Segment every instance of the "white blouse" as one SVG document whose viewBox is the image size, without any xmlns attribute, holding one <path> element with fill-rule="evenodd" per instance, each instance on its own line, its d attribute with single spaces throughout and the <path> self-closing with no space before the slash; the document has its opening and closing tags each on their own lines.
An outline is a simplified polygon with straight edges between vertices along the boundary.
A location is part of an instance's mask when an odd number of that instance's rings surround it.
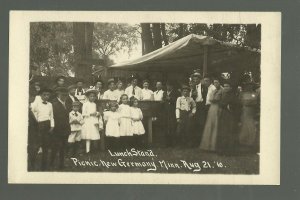
<svg viewBox="0 0 300 200">
<path fill-rule="evenodd" d="M 143 88 L 142 91 L 141 100 L 153 100 L 153 94 L 154 94 L 152 90 Z"/>
<path fill-rule="evenodd" d="M 155 91 L 154 94 L 154 100 L 157 101 L 162 101 L 163 99 L 163 95 L 164 91 L 162 90 L 158 90 L 160 91 Z"/>
<path fill-rule="evenodd" d="M 103 99 L 114 100 L 118 100 L 118 92 L 117 94 L 116 90 L 112 91 L 110 90 L 108 90 L 104 92 Z"/>
</svg>

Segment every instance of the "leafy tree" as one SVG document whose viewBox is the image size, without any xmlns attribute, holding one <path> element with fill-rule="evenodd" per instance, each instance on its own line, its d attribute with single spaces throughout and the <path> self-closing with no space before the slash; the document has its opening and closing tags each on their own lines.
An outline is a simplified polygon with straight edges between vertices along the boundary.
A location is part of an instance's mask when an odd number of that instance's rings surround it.
<svg viewBox="0 0 300 200">
<path fill-rule="evenodd" d="M 73 53 L 72 40 L 72 27 L 71 23 L 55 22 L 56 23 L 48 22 L 32 22 L 30 28 L 30 65 L 31 69 L 36 70 L 38 74 L 51 76 L 60 75 L 68 75 L 72 74 L 73 68 L 74 57 Z"/>
<path fill-rule="evenodd" d="M 247 46 L 260 49 L 261 31 L 261 26 L 254 24 L 203 24 L 193 23 L 191 24 L 165 24 L 166 32 L 169 37 L 169 42 L 173 42 L 192 33 L 195 34 L 210 36 L 218 40 L 226 42 L 230 42 L 242 46 Z"/>
<path fill-rule="evenodd" d="M 113 64 L 109 57 L 119 52 L 128 52 L 128 55 L 132 51 L 134 47 L 138 42 L 139 37 L 138 32 L 139 27 L 135 25 L 124 24 L 106 23 L 95 23 L 94 25 L 93 46 L 93 50 L 94 54 L 103 59 L 108 63 L 106 64 Z"/>
</svg>

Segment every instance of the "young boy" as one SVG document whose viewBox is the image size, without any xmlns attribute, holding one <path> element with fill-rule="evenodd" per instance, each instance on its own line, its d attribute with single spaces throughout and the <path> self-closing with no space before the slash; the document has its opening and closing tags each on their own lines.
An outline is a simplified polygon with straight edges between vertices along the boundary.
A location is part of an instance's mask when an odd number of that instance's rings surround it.
<svg viewBox="0 0 300 200">
<path fill-rule="evenodd" d="M 40 90 L 41 101 L 35 101 L 35 102 L 31 104 L 32 111 L 34 114 L 38 123 L 38 128 L 39 138 L 41 138 L 42 156 L 42 164 L 41 168 L 44 172 L 48 167 L 47 163 L 48 157 L 48 150 L 50 147 L 50 142 L 51 142 L 50 138 L 52 131 L 53 133 L 54 126 L 53 109 L 52 104 L 48 101 L 51 95 L 51 90 L 47 88 L 44 88 Z"/>
<path fill-rule="evenodd" d="M 192 118 L 196 112 L 196 104 L 194 100 L 190 97 L 189 96 L 190 88 L 187 86 L 183 86 L 182 89 L 182 96 L 177 98 L 176 105 L 176 117 L 178 125 L 179 140 L 183 142 L 184 145 L 190 145 L 191 141 L 191 137 L 192 133 L 191 132 Z"/>
<path fill-rule="evenodd" d="M 31 89 L 29 91 L 29 103 L 28 122 L 28 147 L 27 145 L 28 152 L 27 150 L 28 156 L 28 171 L 32 171 L 35 170 L 35 166 L 37 154 L 38 154 L 38 150 L 40 147 L 41 146 L 38 132 L 38 122 L 32 111 L 31 103 L 33 103 L 35 98 L 36 93 L 37 92 Z"/>
<path fill-rule="evenodd" d="M 68 143 L 70 144 L 71 150 L 72 151 L 71 156 L 75 156 L 77 152 L 78 147 L 81 140 L 81 130 L 83 122 L 83 118 L 81 113 L 79 112 L 81 104 L 79 101 L 74 101 L 72 104 L 72 110 L 69 114 L 69 121 L 71 128 L 71 132 L 68 138 Z"/>
</svg>

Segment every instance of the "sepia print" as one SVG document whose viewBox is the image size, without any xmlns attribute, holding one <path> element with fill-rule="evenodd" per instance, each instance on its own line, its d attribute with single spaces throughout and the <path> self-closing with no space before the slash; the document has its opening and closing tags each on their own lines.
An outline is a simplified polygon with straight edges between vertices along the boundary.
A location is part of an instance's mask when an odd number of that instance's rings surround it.
<svg viewBox="0 0 300 200">
<path fill-rule="evenodd" d="M 263 155 L 271 152 L 267 151 L 269 141 L 262 141 L 265 134 L 272 138 L 274 148 L 279 148 L 278 144 L 279 135 L 262 131 L 267 123 L 274 123 L 277 118 L 268 122 L 262 120 L 262 108 L 268 107 L 268 112 L 279 112 L 279 107 L 271 108 L 264 104 L 270 93 L 264 87 L 264 79 L 280 83 L 280 62 L 275 65 L 274 73 L 264 76 L 263 71 L 272 68 L 265 65 L 263 46 L 268 39 L 263 37 L 262 33 L 268 22 L 262 20 L 262 15 L 255 21 L 222 20 L 217 17 L 212 21 L 195 20 L 187 14 L 185 20 L 170 20 L 167 16 L 173 13 L 158 13 L 160 20 L 154 19 L 147 21 L 148 13 L 139 12 L 140 20 L 133 18 L 134 12 L 123 13 L 128 19 L 117 15 L 112 19 L 95 17 L 97 12 L 78 21 L 63 17 L 58 20 L 42 19 L 30 20 L 29 16 L 26 23 L 27 63 L 22 64 L 24 72 L 23 87 L 27 94 L 22 99 L 24 111 L 26 106 L 26 117 L 17 119 L 27 125 L 23 133 L 25 142 L 22 146 L 23 171 L 29 177 L 28 182 L 49 182 L 41 176 L 55 172 L 62 178 L 52 179 L 53 183 L 69 183 L 69 179 L 62 180 L 64 175 L 78 179 L 78 183 L 96 174 L 90 183 L 179 183 L 182 176 L 182 183 L 237 184 L 240 180 L 223 182 L 215 178 L 207 181 L 197 180 L 208 175 L 218 175 L 242 176 L 240 183 L 256 184 L 250 176 L 263 176 L 266 159 Z M 279 170 L 279 149 L 270 154 L 277 156 L 273 163 Z M 173 178 L 174 182 L 154 180 L 165 175 Z M 277 184 L 279 179 L 275 178 L 264 182 Z M 128 178 L 124 181 L 116 181 L 115 176 Z M 280 32 L 274 32 L 274 36 L 273 40 L 280 38 Z M 233 12 L 227 19 L 236 19 Z M 277 51 L 268 53 L 273 55 L 280 52 L 275 44 Z M 134 174 L 132 180 L 128 180 L 129 173 Z M 39 173 L 39 180 L 33 177 Z M 108 17 L 110 13 L 101 13 Z M 10 174 L 15 173 L 9 168 Z M 27 182 L 20 177 L 21 182 Z M 19 14 L 26 15 L 26 11 Z"/>
</svg>

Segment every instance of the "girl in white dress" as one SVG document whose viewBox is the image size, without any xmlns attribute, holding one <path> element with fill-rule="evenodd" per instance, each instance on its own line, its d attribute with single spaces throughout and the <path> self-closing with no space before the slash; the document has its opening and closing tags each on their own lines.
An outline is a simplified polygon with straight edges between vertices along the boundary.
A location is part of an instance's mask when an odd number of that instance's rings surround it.
<svg viewBox="0 0 300 200">
<path fill-rule="evenodd" d="M 132 126 L 132 131 L 134 135 L 141 135 L 145 134 L 145 130 L 143 125 L 142 123 L 143 115 L 141 110 L 138 106 L 138 99 L 134 98 L 132 98 L 131 101 L 131 108 Z"/>
<path fill-rule="evenodd" d="M 120 134 L 120 126 L 119 128 L 120 122 L 120 115 L 117 111 L 118 105 L 116 102 L 110 102 L 109 105 L 109 111 L 104 112 L 104 123 L 106 124 L 105 133 L 107 137 L 107 142 L 108 140 L 109 147 L 114 149 L 118 147 L 119 140 Z"/>
<path fill-rule="evenodd" d="M 86 142 L 86 153 L 87 153 L 91 152 L 90 151 L 91 142 L 92 140 L 95 146 L 97 145 L 96 140 L 100 140 L 99 127 L 99 120 L 100 114 L 101 113 L 97 112 L 97 109 L 95 101 L 97 97 L 97 90 L 92 89 L 88 89 L 85 94 L 87 98 L 87 102 L 83 103 L 82 110 L 82 114 L 84 121 L 84 123 L 82 127 L 82 139 L 87 141 Z"/>
<path fill-rule="evenodd" d="M 133 141 L 133 145 L 136 147 L 141 147 L 143 142 L 143 135 L 145 134 L 145 130 L 143 125 L 142 123 L 143 115 L 141 110 L 138 106 L 138 99 L 137 99 L 133 97 L 133 98 L 130 99 L 131 110 L 132 124 L 132 131 L 134 136 Z"/>
<path fill-rule="evenodd" d="M 128 97 L 126 94 L 122 94 L 120 98 L 120 104 L 118 110 L 118 111 L 120 115 L 120 135 L 122 138 L 122 139 L 126 146 L 130 145 L 132 136 L 133 136 L 132 127 L 131 108 L 128 104 Z"/>
</svg>

